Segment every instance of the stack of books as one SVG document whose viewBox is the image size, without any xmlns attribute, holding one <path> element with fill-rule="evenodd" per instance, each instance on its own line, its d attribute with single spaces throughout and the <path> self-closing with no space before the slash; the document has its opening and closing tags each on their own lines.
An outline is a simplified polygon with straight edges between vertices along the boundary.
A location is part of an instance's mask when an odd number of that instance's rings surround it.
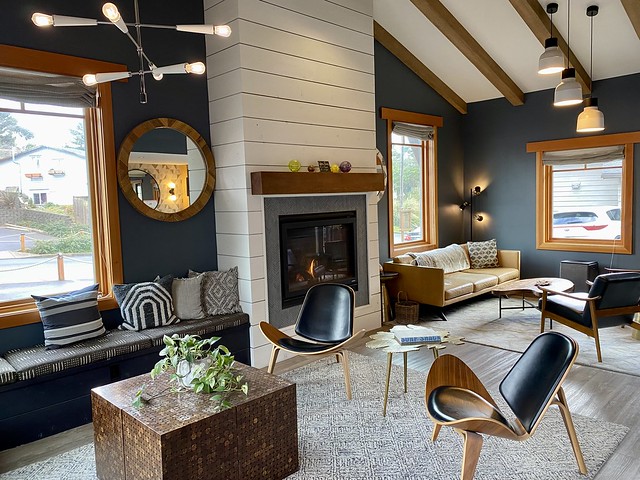
<svg viewBox="0 0 640 480">
<path fill-rule="evenodd" d="M 396 340 L 402 345 L 426 343 L 441 343 L 443 338 L 442 334 L 430 328 L 416 325 L 396 325 L 390 330 L 394 335 Z"/>
</svg>

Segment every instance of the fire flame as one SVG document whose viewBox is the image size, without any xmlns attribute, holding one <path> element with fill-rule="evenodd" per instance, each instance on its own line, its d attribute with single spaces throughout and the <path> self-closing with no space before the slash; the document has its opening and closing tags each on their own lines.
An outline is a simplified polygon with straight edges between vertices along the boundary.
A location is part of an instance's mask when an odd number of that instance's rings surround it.
<svg viewBox="0 0 640 480">
<path fill-rule="evenodd" d="M 314 258 L 311 262 L 307 271 L 313 279 L 314 278 L 315 278 L 314 272 L 317 264 L 317 260 L 315 259 Z"/>
</svg>

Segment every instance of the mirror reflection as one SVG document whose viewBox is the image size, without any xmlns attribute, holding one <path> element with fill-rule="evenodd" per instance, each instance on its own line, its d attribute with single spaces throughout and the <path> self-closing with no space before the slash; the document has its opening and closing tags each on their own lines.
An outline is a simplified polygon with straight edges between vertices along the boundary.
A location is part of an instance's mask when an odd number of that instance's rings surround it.
<svg viewBox="0 0 640 480">
<path fill-rule="evenodd" d="M 155 205 L 148 202 L 149 198 L 143 198 L 138 195 L 147 205 L 161 212 L 170 213 L 179 212 L 189 207 L 200 195 L 204 187 L 206 172 L 206 163 L 196 144 L 182 132 L 169 128 L 157 128 L 144 133 L 134 144 L 128 160 L 128 170 L 144 171 L 155 180 L 158 190 L 158 200 Z"/>
<path fill-rule="evenodd" d="M 159 185 L 153 176 L 144 170 L 138 169 L 131 169 L 129 172 L 129 178 L 133 189 L 139 199 L 152 209 L 157 209 L 161 198 Z"/>
</svg>

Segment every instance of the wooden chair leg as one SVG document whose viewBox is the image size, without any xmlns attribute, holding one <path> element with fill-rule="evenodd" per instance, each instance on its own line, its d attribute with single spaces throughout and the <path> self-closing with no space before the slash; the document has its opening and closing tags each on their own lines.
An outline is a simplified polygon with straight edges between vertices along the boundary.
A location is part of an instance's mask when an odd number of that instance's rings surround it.
<svg viewBox="0 0 640 480">
<path fill-rule="evenodd" d="M 350 372 L 349 367 L 348 354 L 346 350 L 340 352 L 340 357 L 342 362 L 344 374 L 345 381 L 346 395 L 348 400 L 352 399 L 351 383 L 350 378 Z"/>
<path fill-rule="evenodd" d="M 581 450 L 575 429 L 564 392 L 561 387 L 558 392 L 558 400 L 555 402 L 558 406 L 566 428 L 578 466 L 579 470 L 581 474 L 587 474 L 587 470 Z"/>
<path fill-rule="evenodd" d="M 434 442 L 436 441 L 442 426 L 441 424 L 434 423 L 434 425 L 431 439 L 433 443 Z"/>
<path fill-rule="evenodd" d="M 594 337 L 598 363 L 599 362 L 602 362 L 601 348 L 600 344 L 599 335 L 598 328 L 594 329 Z"/>
<path fill-rule="evenodd" d="M 545 329 L 545 319 L 544 315 L 541 315 L 540 329 L 540 333 L 544 333 Z"/>
<path fill-rule="evenodd" d="M 474 432 L 465 431 L 456 429 L 462 436 L 464 440 L 464 447 L 461 474 L 461 480 L 473 480 L 483 442 L 482 436 Z"/>
<path fill-rule="evenodd" d="M 274 345 L 272 349 L 269 363 L 267 371 L 269 373 L 273 373 L 273 372 L 277 359 L 280 348 L 279 348 Z"/>
</svg>

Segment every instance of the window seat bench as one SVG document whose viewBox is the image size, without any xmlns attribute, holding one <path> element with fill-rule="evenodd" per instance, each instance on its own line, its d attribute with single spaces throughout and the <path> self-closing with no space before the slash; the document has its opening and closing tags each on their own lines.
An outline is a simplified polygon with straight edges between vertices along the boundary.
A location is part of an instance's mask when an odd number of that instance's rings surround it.
<svg viewBox="0 0 640 480">
<path fill-rule="evenodd" d="M 26 443 L 87 423 L 91 422 L 90 390 L 96 387 L 148 372 L 159 359 L 159 353 L 163 346 L 163 335 L 192 334 L 207 338 L 214 336 L 222 338 L 218 343 L 226 346 L 240 363 L 250 364 L 249 331 L 249 315 L 242 313 L 219 315 L 196 320 L 185 320 L 173 325 L 138 331 L 112 329 L 102 336 L 59 349 L 47 350 L 41 345 L 6 351 L 0 360 L 0 451 Z"/>
</svg>

